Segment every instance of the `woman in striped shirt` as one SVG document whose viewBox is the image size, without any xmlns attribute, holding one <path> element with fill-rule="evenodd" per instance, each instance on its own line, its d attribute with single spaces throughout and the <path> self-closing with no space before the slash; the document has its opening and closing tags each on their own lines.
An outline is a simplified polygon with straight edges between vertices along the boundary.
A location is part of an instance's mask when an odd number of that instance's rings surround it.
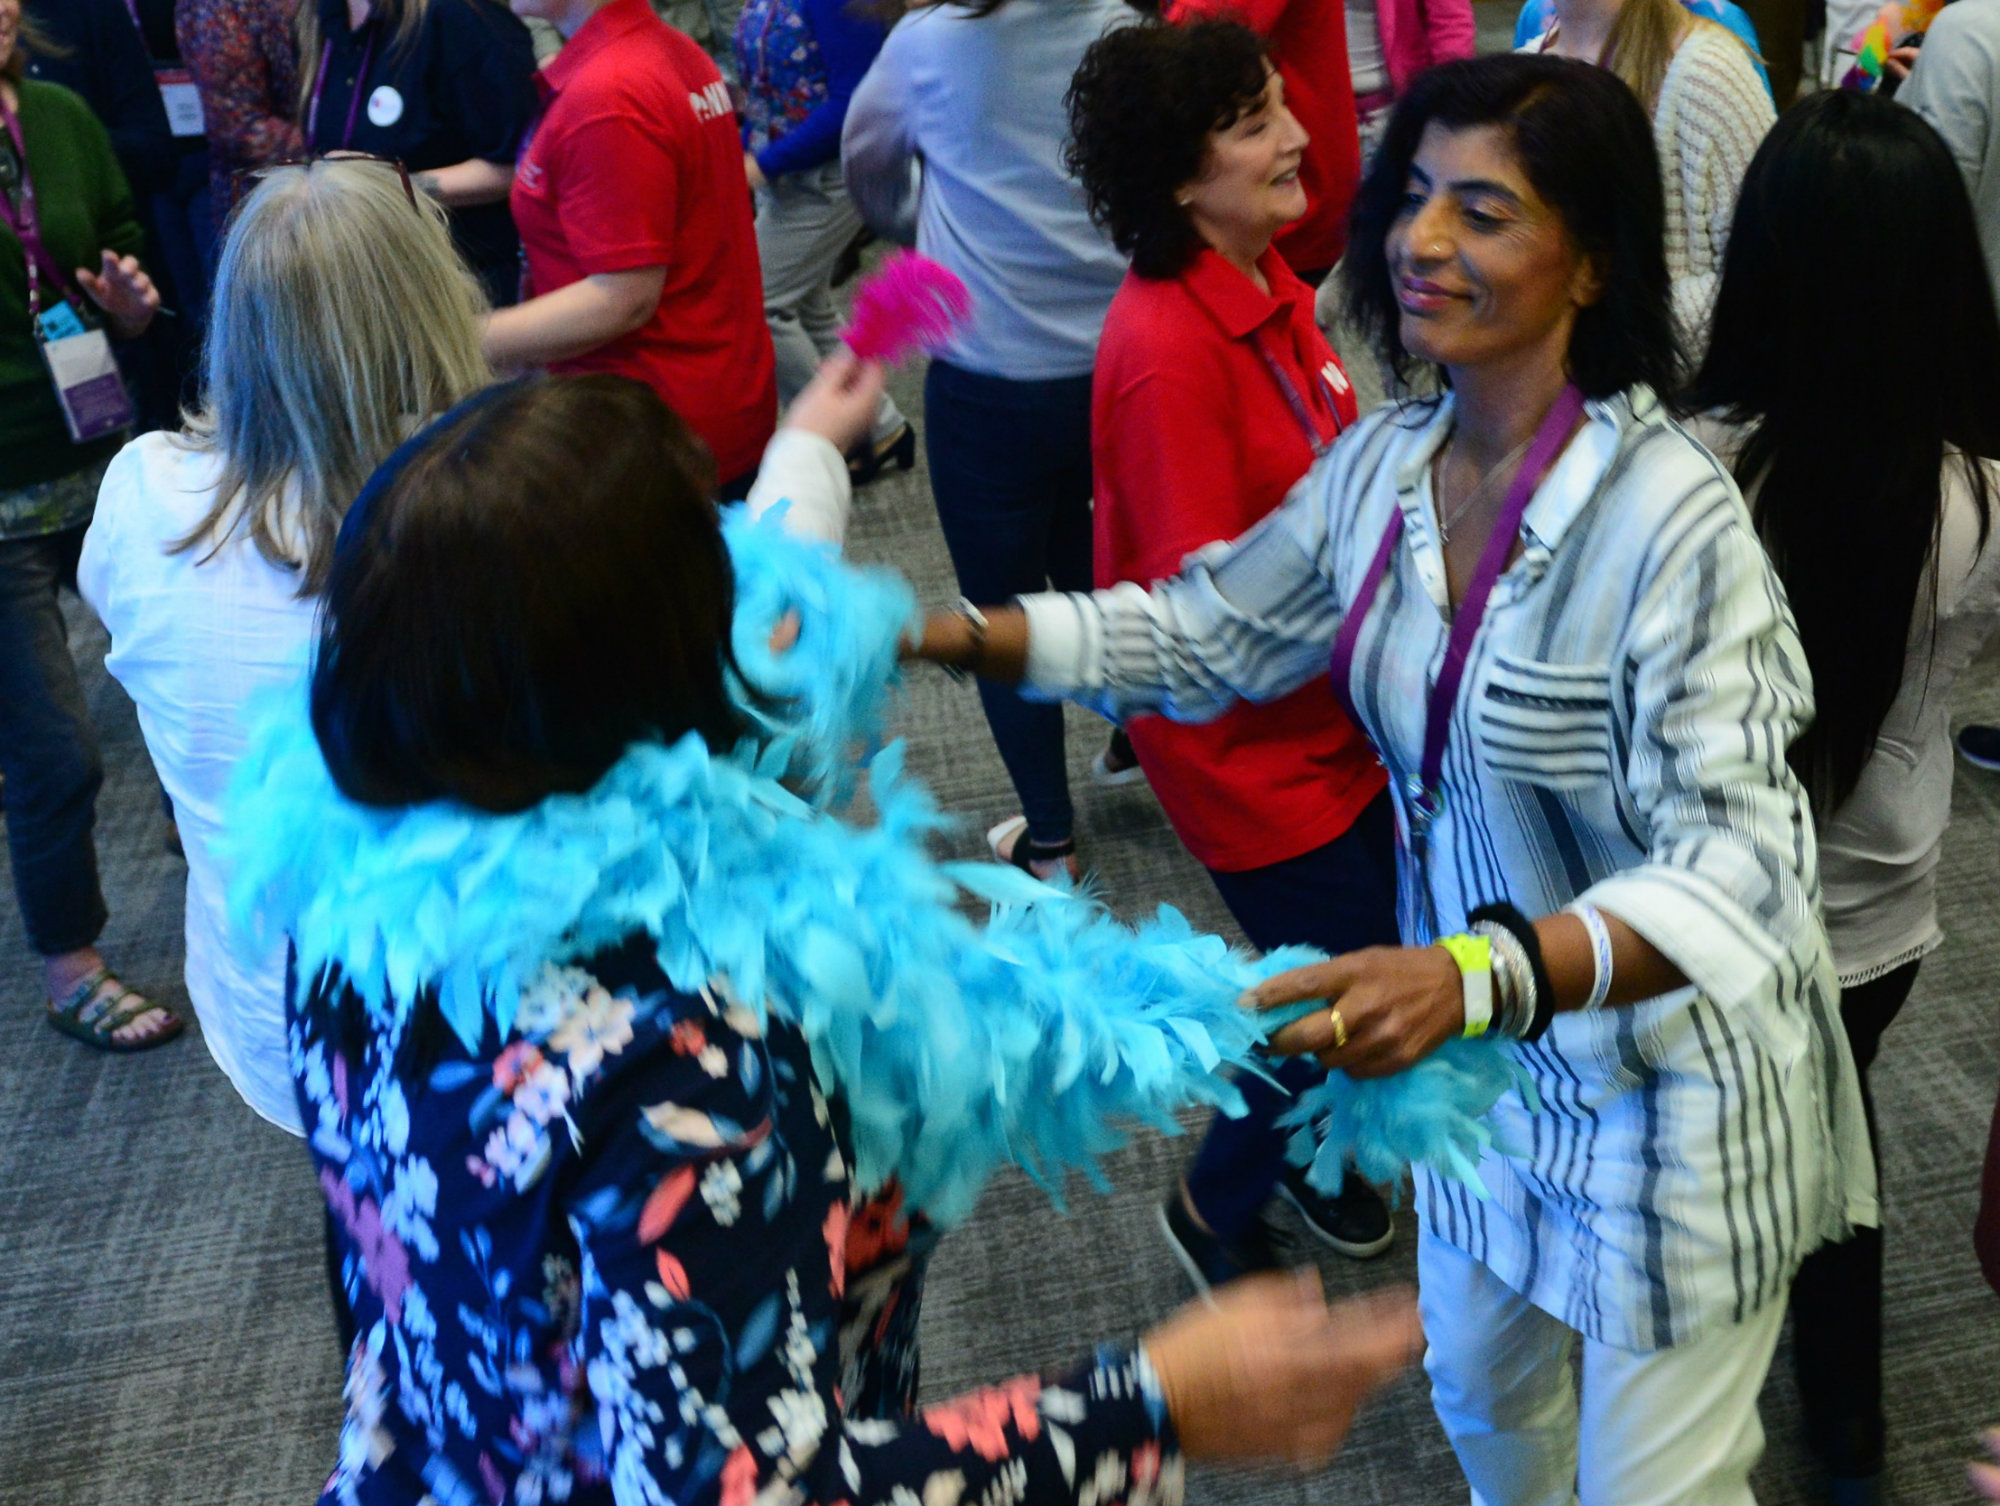
<svg viewBox="0 0 2000 1506">
<path fill-rule="evenodd" d="M 1810 683 L 1784 598 L 1729 474 L 1673 423 L 1654 394 L 1676 372 L 1657 162 L 1644 112 L 1611 74 L 1555 57 L 1511 56 L 1451 64 L 1425 75 L 1398 106 L 1356 209 L 1349 309 L 1395 359 L 1441 370 L 1445 396 L 1379 409 L 1346 434 L 1273 515 L 1154 587 L 1033 596 L 986 616 L 934 616 L 919 653 L 1124 715 L 1152 711 L 1191 721 L 1290 692 L 1326 666 L 1384 759 L 1397 800 L 1402 948 L 1371 948 L 1267 983 L 1259 1002 L 1327 1001 L 1275 1042 L 1358 1076 L 1393 1072 L 1492 1019 L 1535 1087 L 1494 1110 L 1497 1144 L 1478 1169 L 1490 1195 L 1420 1172 L 1420 1275 L 1435 1405 L 1479 1499 L 1490 1506 L 1646 1501 L 1739 1506 L 1763 1442 L 1754 1404 L 1775 1347 L 1790 1275 L 1809 1250 L 1875 1218 L 1872 1166 L 1823 929 L 1810 814 L 1784 753 L 1811 713 Z M 1582 1339 L 1581 1406 L 1568 1366 Z"/>
</svg>

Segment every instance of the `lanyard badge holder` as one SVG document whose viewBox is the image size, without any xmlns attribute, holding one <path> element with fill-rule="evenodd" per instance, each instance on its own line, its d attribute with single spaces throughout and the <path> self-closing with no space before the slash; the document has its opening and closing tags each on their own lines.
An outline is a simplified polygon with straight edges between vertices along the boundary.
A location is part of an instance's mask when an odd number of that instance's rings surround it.
<svg viewBox="0 0 2000 1506">
<path fill-rule="evenodd" d="M 135 410 L 103 328 L 87 318 L 80 297 L 65 296 L 65 280 L 42 240 L 33 184 L 17 114 L 1 101 L 0 108 L 20 168 L 19 207 L 0 192 L 0 219 L 18 238 L 26 255 L 29 317 L 32 331 L 49 372 L 72 442 L 86 444 L 132 426 Z M 41 305 L 44 273 L 49 281 L 51 302 L 46 309 Z"/>
<path fill-rule="evenodd" d="M 1418 871 L 1418 890 L 1429 903 L 1429 888 L 1422 878 L 1430 829 L 1446 810 L 1443 768 L 1448 731 L 1472 643 L 1484 621 L 1487 604 L 1517 536 L 1529 502 L 1562 451 L 1584 411 L 1584 397 L 1573 384 L 1565 387 L 1541 422 L 1509 489 L 1450 626 L 1444 658 L 1427 700 L 1424 740 L 1419 771 L 1408 778 L 1404 791 L 1410 853 Z M 1402 533 L 1403 517 L 1399 506 L 1393 508 L 1383 537 L 1336 636 L 1331 657 L 1332 685 L 1337 697 L 1358 723 L 1349 693 L 1360 628 L 1370 612 Z"/>
</svg>

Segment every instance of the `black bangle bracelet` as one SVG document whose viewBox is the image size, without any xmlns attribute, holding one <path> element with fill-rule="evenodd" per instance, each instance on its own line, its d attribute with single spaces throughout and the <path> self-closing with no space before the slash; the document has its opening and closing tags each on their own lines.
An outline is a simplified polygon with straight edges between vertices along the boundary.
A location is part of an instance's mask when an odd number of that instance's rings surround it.
<svg viewBox="0 0 2000 1506">
<path fill-rule="evenodd" d="M 1520 1040 L 1533 1043 L 1546 1032 L 1555 1012 L 1555 992 L 1544 962 L 1537 933 L 1528 917 L 1510 903 L 1496 902 L 1479 907 L 1470 914 L 1467 923 L 1490 922 L 1508 931 L 1520 945 L 1528 960 L 1536 991 L 1535 1011 Z"/>
</svg>

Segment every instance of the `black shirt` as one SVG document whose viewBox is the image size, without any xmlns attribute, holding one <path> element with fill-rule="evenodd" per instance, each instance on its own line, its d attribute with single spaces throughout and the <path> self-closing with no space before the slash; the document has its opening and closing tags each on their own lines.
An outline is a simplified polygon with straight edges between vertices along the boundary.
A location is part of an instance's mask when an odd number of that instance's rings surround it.
<svg viewBox="0 0 2000 1506">
<path fill-rule="evenodd" d="M 64 86 L 81 95 L 111 136 L 114 152 L 136 199 L 142 200 L 169 187 L 176 176 L 180 155 L 159 93 L 146 43 L 122 0 L 28 0 L 25 13 L 63 54 L 29 57 L 28 72 L 32 77 Z"/>
<path fill-rule="evenodd" d="M 396 45 L 396 26 L 373 14 L 358 31 L 349 29 L 346 0 L 319 0 L 325 75 L 317 81 L 317 108 L 305 124 L 311 151 L 350 149 L 401 160 L 412 173 L 479 158 L 511 166 L 539 101 L 532 81 L 537 68 L 527 27 L 496 0 L 430 0 L 424 21 L 405 46 Z M 506 290 L 516 277 L 519 244 L 504 201 L 452 211 L 454 235 L 462 253 L 494 293 Z M 316 67 L 321 58 L 301 58 L 302 69 Z M 354 121 L 352 139 L 346 139 L 349 116 Z"/>
</svg>

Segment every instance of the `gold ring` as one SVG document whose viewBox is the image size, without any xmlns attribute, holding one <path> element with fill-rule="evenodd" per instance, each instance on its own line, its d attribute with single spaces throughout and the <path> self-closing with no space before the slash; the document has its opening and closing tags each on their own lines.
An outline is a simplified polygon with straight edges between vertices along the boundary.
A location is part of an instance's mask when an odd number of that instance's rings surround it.
<svg viewBox="0 0 2000 1506">
<path fill-rule="evenodd" d="M 1328 1014 L 1334 1033 L 1331 1049 L 1337 1051 L 1344 1048 L 1348 1041 L 1348 1031 L 1340 1011 L 1337 1007 L 1329 1007 Z"/>
</svg>

